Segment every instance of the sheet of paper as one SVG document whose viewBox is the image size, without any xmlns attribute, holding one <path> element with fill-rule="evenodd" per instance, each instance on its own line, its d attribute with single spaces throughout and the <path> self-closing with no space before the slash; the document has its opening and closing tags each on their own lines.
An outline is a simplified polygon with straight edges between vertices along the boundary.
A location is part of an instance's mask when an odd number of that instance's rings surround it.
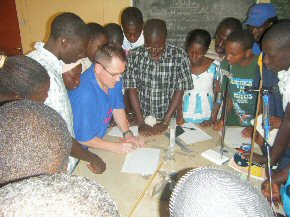
<svg viewBox="0 0 290 217">
<path fill-rule="evenodd" d="M 146 175 L 150 175 L 154 174 L 154 173 L 157 168 L 159 160 L 160 151 L 159 149 L 147 148 L 139 148 L 137 149 L 132 151 L 127 154 L 125 161 L 122 168 L 121 172 L 133 173 L 135 174 Z"/>
<path fill-rule="evenodd" d="M 112 128 L 108 134 L 108 135 L 118 137 L 123 137 L 123 135 L 119 128 L 115 126 L 115 127 Z M 133 132 L 134 136 L 138 136 L 138 126 L 132 126 L 128 128 Z"/>
<path fill-rule="evenodd" d="M 221 158 L 221 155 L 219 151 L 216 151 L 212 149 L 208 149 L 208 150 L 202 153 L 201 152 L 201 156 L 209 160 L 218 165 L 222 165 L 225 162 L 229 160 L 229 158 L 224 155 Z"/>
<path fill-rule="evenodd" d="M 257 121 L 257 126 L 256 128 L 260 135 L 262 135 L 263 139 L 264 137 L 264 129 L 262 127 L 262 115 L 259 115 Z M 268 142 L 270 146 L 273 146 L 274 141 L 277 133 L 278 131 L 278 129 L 274 129 L 270 131 L 269 134 Z M 254 125 L 254 120 L 253 121 L 252 119 L 251 124 Z"/>
<path fill-rule="evenodd" d="M 179 136 L 177 137 L 179 138 L 187 145 L 188 145 L 204 141 L 211 139 L 212 137 L 205 133 L 205 132 L 195 125 L 191 123 L 185 123 L 182 127 L 185 132 Z"/>
<path fill-rule="evenodd" d="M 241 133 L 244 128 L 242 127 L 227 127 L 225 132 L 225 136 L 224 141 L 225 145 L 231 148 L 239 148 L 243 143 L 248 144 L 252 143 L 250 138 L 244 138 Z"/>
</svg>

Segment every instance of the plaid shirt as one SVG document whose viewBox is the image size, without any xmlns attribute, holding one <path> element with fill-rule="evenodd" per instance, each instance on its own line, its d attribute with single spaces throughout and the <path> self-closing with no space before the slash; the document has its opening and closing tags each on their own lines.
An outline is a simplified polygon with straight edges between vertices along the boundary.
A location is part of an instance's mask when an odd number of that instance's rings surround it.
<svg viewBox="0 0 290 217">
<path fill-rule="evenodd" d="M 151 115 L 161 120 L 166 114 L 173 95 L 176 90 L 189 90 L 193 89 L 193 85 L 189 63 L 186 53 L 181 49 L 167 43 L 164 52 L 161 58 L 157 61 L 152 60 L 150 55 L 144 45 L 134 49 L 130 53 L 128 57 L 128 66 L 123 78 L 123 85 L 125 89 L 132 88 L 138 88 L 140 104 L 144 116 Z"/>
</svg>

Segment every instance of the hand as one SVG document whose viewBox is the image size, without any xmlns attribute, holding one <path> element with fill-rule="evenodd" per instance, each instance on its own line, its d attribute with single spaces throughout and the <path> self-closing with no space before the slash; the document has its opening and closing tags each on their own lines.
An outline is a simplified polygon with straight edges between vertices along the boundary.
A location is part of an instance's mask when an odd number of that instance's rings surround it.
<svg viewBox="0 0 290 217">
<path fill-rule="evenodd" d="M 129 153 L 131 151 L 136 149 L 132 143 L 130 143 L 123 141 L 125 142 L 117 143 L 116 142 L 116 146 L 114 151 L 117 153 L 122 154 Z"/>
<path fill-rule="evenodd" d="M 273 183 L 272 184 L 272 190 L 273 202 L 276 208 L 279 208 L 279 204 L 282 204 L 281 200 L 280 189 L 280 185 Z M 270 185 L 270 181 L 267 179 L 262 183 L 261 188 L 262 193 L 267 199 L 271 204 L 271 196 Z"/>
<path fill-rule="evenodd" d="M 161 122 L 154 125 L 153 128 L 154 132 L 156 132 L 156 134 L 161 134 L 168 129 L 168 124 L 170 124 L 163 121 L 161 121 Z"/>
<path fill-rule="evenodd" d="M 203 121 L 200 125 L 203 127 L 208 127 L 212 126 L 212 122 L 209 120 L 205 121 Z"/>
<path fill-rule="evenodd" d="M 176 122 L 177 125 L 182 126 L 185 122 L 184 118 L 182 117 L 177 117 Z"/>
<path fill-rule="evenodd" d="M 243 129 L 241 133 L 244 138 L 252 138 L 253 131 L 254 127 L 250 126 L 251 127 L 247 127 Z"/>
<path fill-rule="evenodd" d="M 270 122 L 271 129 L 276 128 L 280 128 L 282 124 L 282 119 L 278 117 L 274 116 L 271 116 L 269 120 Z"/>
<path fill-rule="evenodd" d="M 125 139 L 125 142 L 134 144 L 135 147 L 144 147 L 145 145 L 145 143 L 143 139 L 135 137 L 134 135 L 127 134 L 124 139 Z"/>
<path fill-rule="evenodd" d="M 92 155 L 95 156 L 91 159 L 89 164 L 87 164 L 87 166 L 93 173 L 98 174 L 102 174 L 106 169 L 106 163 L 97 155 Z"/>
<path fill-rule="evenodd" d="M 213 123 L 213 129 L 217 131 L 223 130 L 222 129 L 224 125 L 223 120 L 217 120 L 217 121 Z"/>
<path fill-rule="evenodd" d="M 253 153 L 252 161 L 256 163 L 263 164 L 265 164 L 267 161 L 267 157 L 264 156 L 256 153 Z M 242 158 L 244 159 L 248 159 L 249 161 L 250 157 L 250 154 L 252 153 L 248 152 L 244 152 L 243 154 L 242 152 Z"/>
<path fill-rule="evenodd" d="M 155 135 L 157 134 L 153 131 L 153 127 L 150 126 L 146 124 L 142 124 L 144 125 L 139 125 L 139 131 L 140 135 L 147 137 L 150 136 Z"/>
</svg>

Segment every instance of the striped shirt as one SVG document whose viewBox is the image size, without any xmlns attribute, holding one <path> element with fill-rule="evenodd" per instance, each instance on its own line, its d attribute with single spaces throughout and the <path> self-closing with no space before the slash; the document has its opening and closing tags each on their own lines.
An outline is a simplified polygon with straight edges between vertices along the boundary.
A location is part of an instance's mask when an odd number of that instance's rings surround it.
<svg viewBox="0 0 290 217">
<path fill-rule="evenodd" d="M 166 114 L 173 95 L 176 90 L 189 90 L 193 89 L 193 84 L 191 75 L 190 64 L 186 54 L 183 50 L 172 45 L 166 43 L 164 52 L 158 61 L 153 61 L 147 49 L 143 46 L 133 49 L 128 57 L 128 63 L 126 72 L 123 78 L 123 86 L 125 89 L 132 88 L 137 88 L 139 95 L 140 105 L 144 116 L 152 115 L 158 119 L 162 119 Z"/>
</svg>

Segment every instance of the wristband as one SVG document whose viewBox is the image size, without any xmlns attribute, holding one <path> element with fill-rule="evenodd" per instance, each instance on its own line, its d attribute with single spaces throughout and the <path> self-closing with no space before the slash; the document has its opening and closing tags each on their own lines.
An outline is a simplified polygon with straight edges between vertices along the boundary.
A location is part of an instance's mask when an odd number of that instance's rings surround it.
<svg viewBox="0 0 290 217">
<path fill-rule="evenodd" d="M 133 137 L 133 132 L 130 130 L 127 131 L 123 133 L 123 137 L 124 139 L 126 135 L 132 135 Z"/>
</svg>

